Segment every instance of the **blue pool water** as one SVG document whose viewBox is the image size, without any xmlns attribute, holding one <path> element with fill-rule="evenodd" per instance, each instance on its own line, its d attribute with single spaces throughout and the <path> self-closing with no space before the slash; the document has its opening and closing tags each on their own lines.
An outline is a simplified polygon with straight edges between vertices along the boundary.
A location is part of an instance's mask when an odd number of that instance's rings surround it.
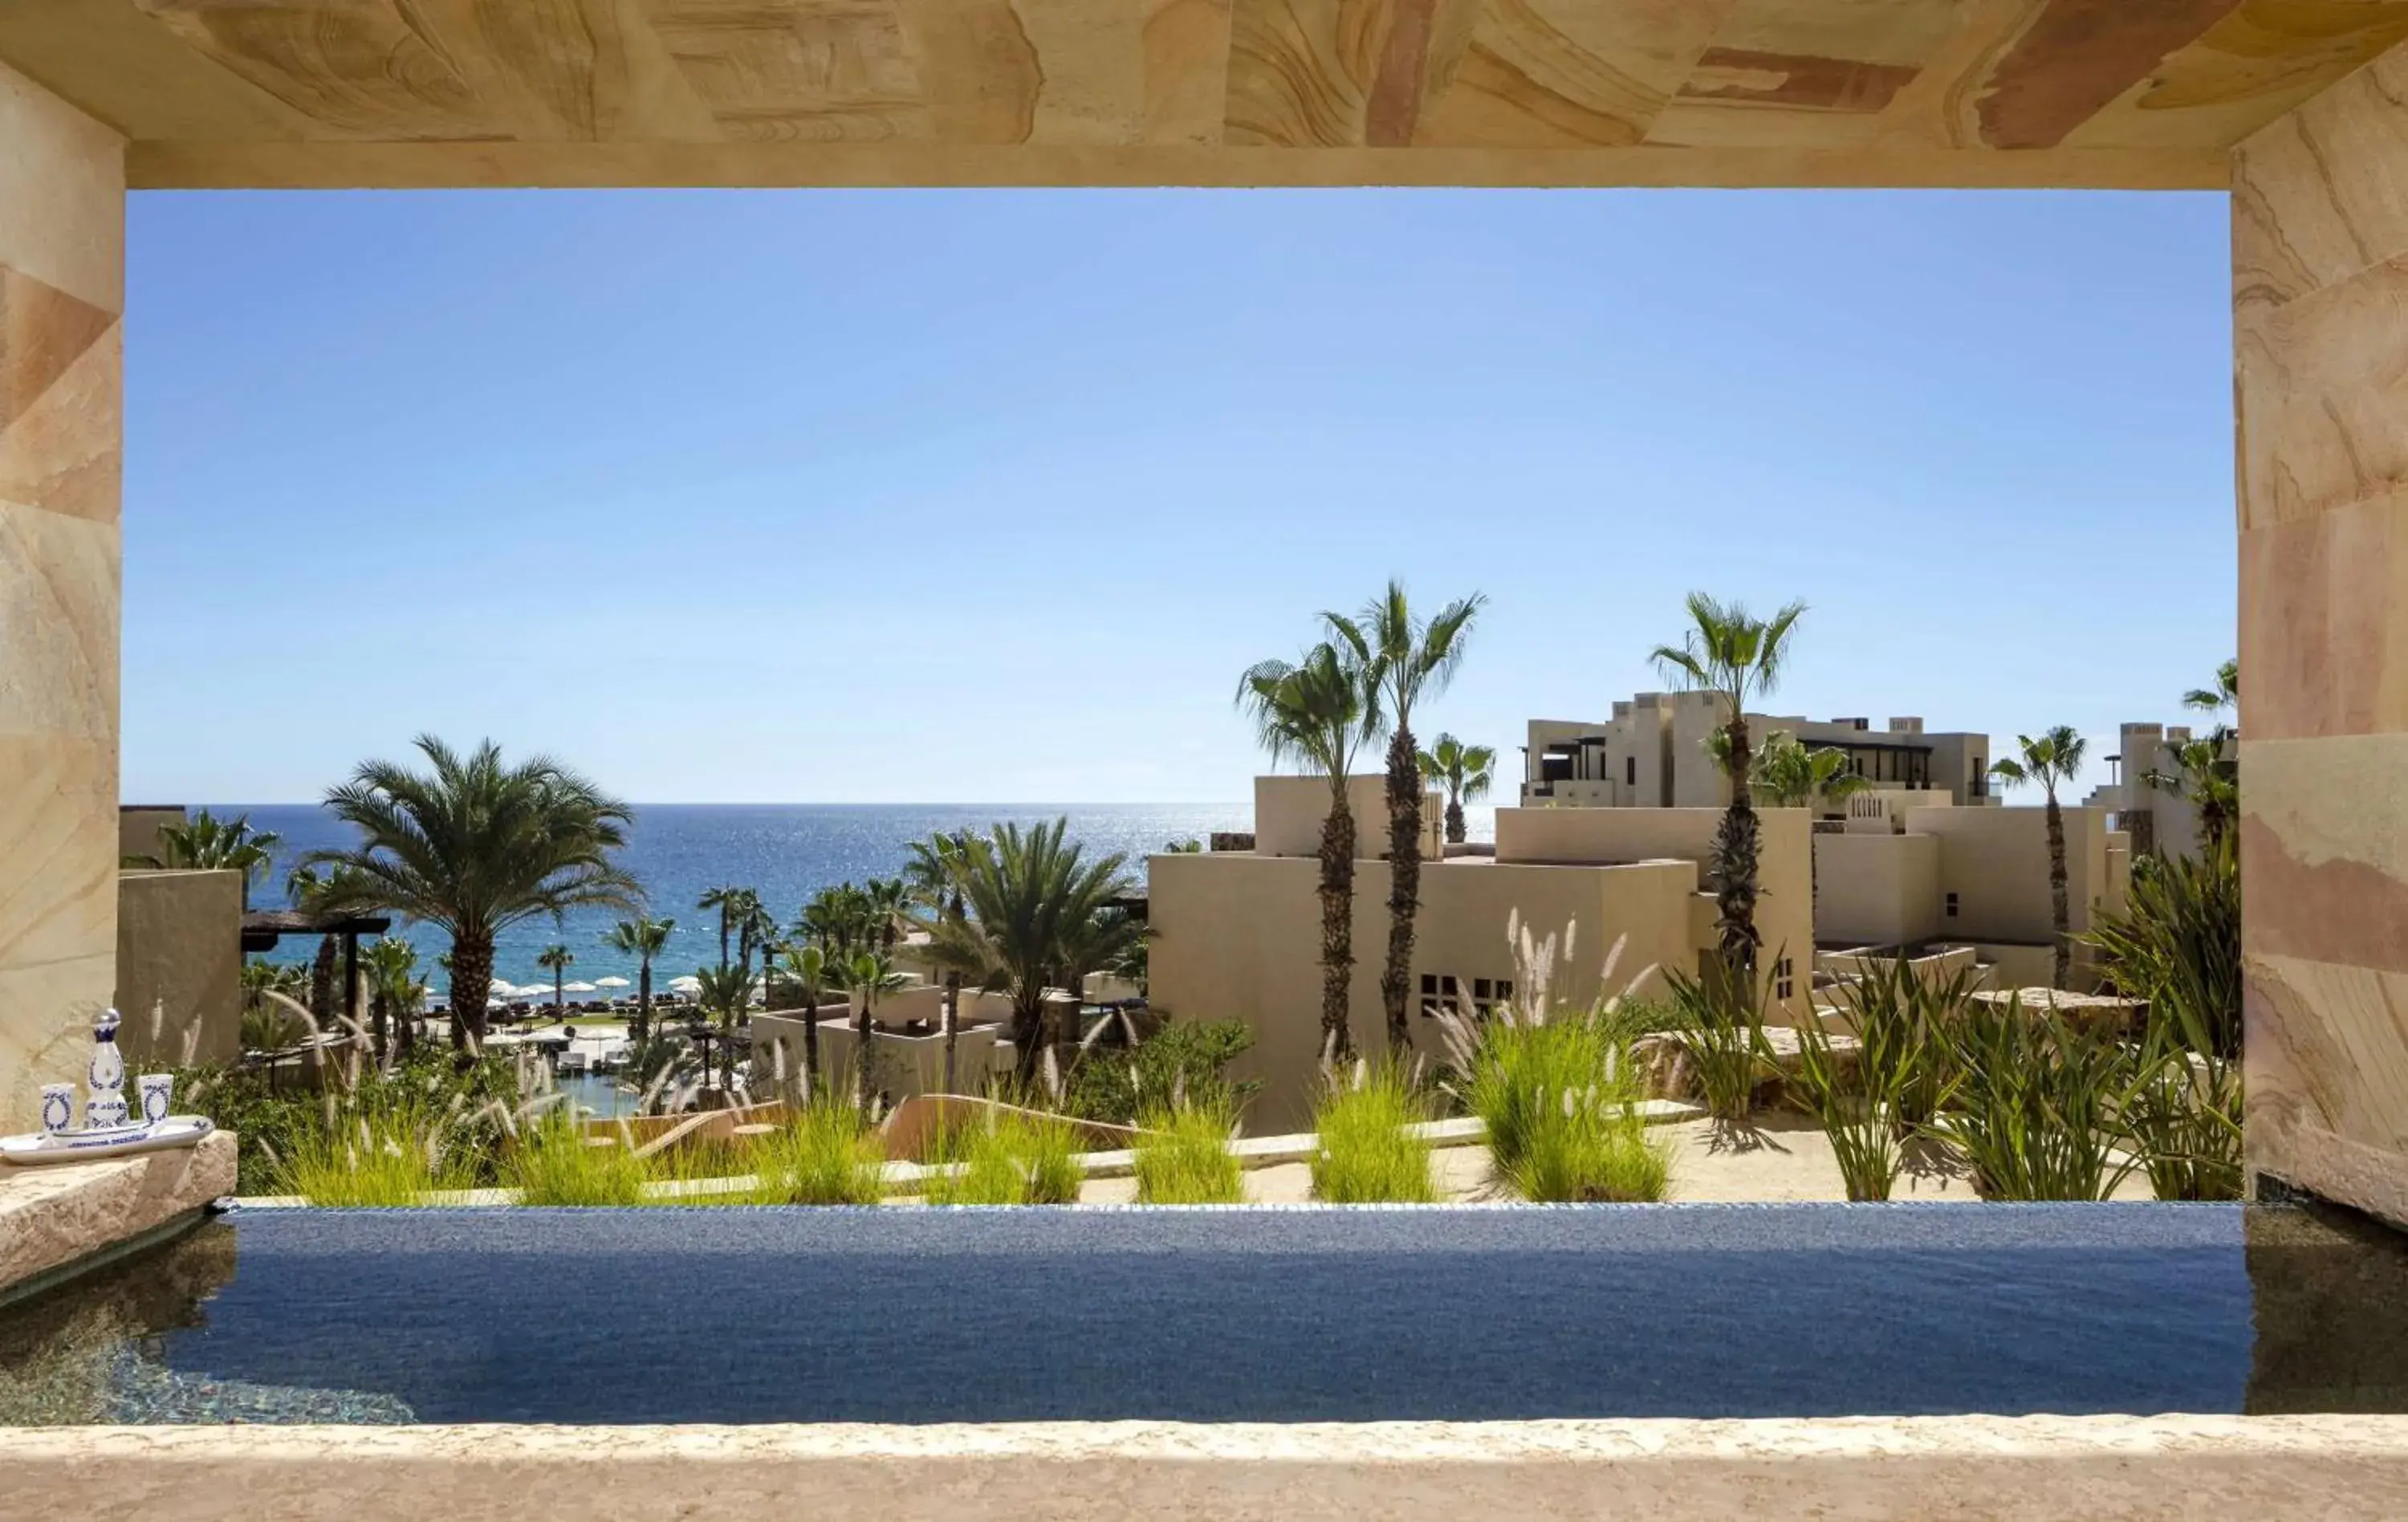
<svg viewBox="0 0 2408 1522">
<path fill-rule="evenodd" d="M 1040 1419 L 1329 1420 L 2408 1409 L 2407 1257 L 2378 1230 L 2331 1226 L 2299 1210 L 2200 1205 L 1922 1206 L 1917 1205 L 1391 1210 L 761 1210 L 242 1212 L 147 1258 L 0 1311 L 0 1420 L 554 1422 L 987 1421 Z"/>
</svg>

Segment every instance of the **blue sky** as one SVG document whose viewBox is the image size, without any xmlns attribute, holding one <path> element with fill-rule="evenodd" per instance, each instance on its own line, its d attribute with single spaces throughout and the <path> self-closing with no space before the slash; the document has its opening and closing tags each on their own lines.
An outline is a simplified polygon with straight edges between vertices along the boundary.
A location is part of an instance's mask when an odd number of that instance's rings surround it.
<svg viewBox="0 0 2408 1522">
<path fill-rule="evenodd" d="M 1237 799 L 1259 765 L 1229 697 L 1240 669 L 1304 643 L 1318 608 L 1354 605 L 1394 573 L 1431 603 L 1478 588 L 1493 599 L 1456 685 L 1422 721 L 1515 754 L 1527 717 L 1589 717 L 1653 682 L 1644 653 L 1678 630 L 1684 591 L 1812 604 L 1776 711 L 1892 715 L 2000 734 L 2070 722 L 2107 753 L 2119 719 L 2178 719 L 2176 698 L 2235 648 L 2227 210 L 2221 194 L 1386 192 L 140 194 L 130 208 L 122 790 L 134 800 L 300 801 L 422 730 L 556 753 L 637 801 L 1098 801 Z"/>
</svg>

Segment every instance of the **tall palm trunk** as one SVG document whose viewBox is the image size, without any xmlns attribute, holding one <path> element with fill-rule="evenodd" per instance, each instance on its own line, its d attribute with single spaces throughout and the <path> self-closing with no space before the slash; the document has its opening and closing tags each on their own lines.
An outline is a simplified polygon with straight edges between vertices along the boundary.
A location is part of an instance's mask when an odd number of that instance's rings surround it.
<svg viewBox="0 0 2408 1522">
<path fill-rule="evenodd" d="M 455 934 L 452 955 L 452 1043 L 456 1051 L 473 1044 L 480 1051 L 487 1033 L 487 1011 L 494 960 L 494 947 L 490 936 Z"/>
<path fill-rule="evenodd" d="M 942 1084 L 945 1094 L 955 1094 L 959 1001 L 962 984 L 961 975 L 956 971 L 946 974 L 944 1000 L 941 1007 L 942 1041 Z"/>
<path fill-rule="evenodd" d="M 1418 764 L 1418 748 L 1409 728 L 1400 719 L 1388 749 L 1385 791 L 1389 819 L 1390 931 L 1380 984 L 1389 1053 L 1399 1059 L 1409 1050 L 1412 1037 L 1406 1010 L 1412 994 L 1412 964 L 1421 869 L 1421 812 L 1423 798 Z"/>
<path fill-rule="evenodd" d="M 1452 844 L 1464 844 L 1468 838 L 1467 821 L 1459 794 L 1451 790 L 1444 815 L 1445 840 Z"/>
<path fill-rule="evenodd" d="M 1326 1066 L 1352 1061 L 1354 1052 L 1348 1022 L 1353 961 L 1352 926 L 1355 831 L 1342 782 L 1333 782 L 1331 807 L 1325 820 L 1320 843 L 1319 894 L 1322 911 L 1323 999 L 1322 1004 L 1322 1059 Z"/>
<path fill-rule="evenodd" d="M 872 1086 L 871 1057 L 873 1035 L 870 994 L 865 990 L 856 1018 L 855 1099 L 860 1119 L 866 1126 L 871 1119 Z"/>
<path fill-rule="evenodd" d="M 651 1026 L 652 999 L 652 965 L 650 956 L 639 957 L 639 972 L 638 1008 L 631 1025 L 631 1046 L 639 1053 L 647 1041 Z"/>
<path fill-rule="evenodd" d="M 2053 985 L 2061 990 L 2069 988 L 2071 972 L 2070 909 L 2065 840 L 2061 811 L 2053 783 L 2046 791 L 2046 821 L 2050 860 L 2051 905 L 2055 933 Z"/>
<path fill-rule="evenodd" d="M 370 999 L 372 1051 L 377 1065 L 381 1068 L 385 1063 L 388 1052 L 392 1000 L 389 989 L 380 982 L 373 989 Z"/>
<path fill-rule="evenodd" d="M 820 1087 L 820 1060 L 817 1029 L 817 1011 L 821 992 L 815 987 L 807 985 L 803 990 L 805 1012 L 803 1038 L 804 1055 L 804 1074 L 802 1091 L 806 1102 L 816 1102 Z"/>
<path fill-rule="evenodd" d="M 728 907 L 724 903 L 720 906 L 719 946 L 720 951 L 719 965 L 723 971 L 729 964 L 730 918 Z"/>
<path fill-rule="evenodd" d="M 1752 763 L 1750 739 L 1744 718 L 1735 702 L 1727 732 L 1729 739 L 1727 760 L 1733 794 L 1713 844 L 1720 952 L 1727 971 L 1752 984 L 1761 940 L 1755 922 L 1760 847 L 1760 827 L 1747 782 Z"/>
<path fill-rule="evenodd" d="M 336 1002 L 336 940 L 331 934 L 322 937 L 311 967 L 308 1003 L 312 1018 L 322 1031 L 332 1026 Z"/>
</svg>

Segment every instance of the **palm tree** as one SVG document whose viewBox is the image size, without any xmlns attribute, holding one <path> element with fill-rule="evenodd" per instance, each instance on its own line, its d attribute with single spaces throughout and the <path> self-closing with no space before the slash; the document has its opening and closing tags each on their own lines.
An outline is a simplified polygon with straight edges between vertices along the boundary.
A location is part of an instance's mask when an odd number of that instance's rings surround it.
<svg viewBox="0 0 2408 1522">
<path fill-rule="evenodd" d="M 1991 765 L 1991 774 L 2007 786 L 2037 784 L 2044 790 L 2049 853 L 2052 911 L 2055 934 L 2054 987 L 2066 989 L 2071 976 L 2071 926 L 2064 829 L 2057 792 L 2058 784 L 2071 781 L 2079 771 L 2086 742 L 2070 726 L 2058 725 L 2039 737 L 2018 736 L 2019 757 L 2001 758 Z"/>
<path fill-rule="evenodd" d="M 820 1080 L 820 1062 L 817 1031 L 817 1010 L 824 988 L 828 986 L 834 969 L 830 967 L 826 952 L 819 945 L 808 944 L 787 948 L 783 955 L 793 980 L 801 986 L 803 1012 L 804 1069 L 800 1093 L 806 1104 L 817 1098 Z"/>
<path fill-rule="evenodd" d="M 322 935 L 313 960 L 308 982 L 308 1001 L 313 1018 L 323 1027 L 332 1021 L 335 998 L 337 950 L 336 938 L 331 932 Z M 285 876 L 287 899 L 296 910 L 310 911 L 329 876 L 310 866 L 304 864 L 292 868 Z"/>
<path fill-rule="evenodd" d="M 748 889 L 735 885 L 723 885 L 705 891 L 696 901 L 697 910 L 705 912 L 716 910 L 719 915 L 720 966 L 724 969 L 730 963 L 729 947 L 733 918 L 747 897 L 757 897 Z"/>
<path fill-rule="evenodd" d="M 1242 675 L 1235 701 L 1254 720 L 1258 740 L 1276 766 L 1291 758 L 1308 772 L 1328 777 L 1331 796 L 1319 846 L 1323 975 L 1322 1060 L 1326 1067 L 1353 1060 L 1354 1044 L 1348 1022 L 1353 961 L 1352 925 L 1355 828 L 1346 795 L 1355 751 L 1377 732 L 1376 696 L 1362 668 L 1334 645 L 1325 642 L 1309 650 L 1296 665 L 1273 659 L 1257 664 Z"/>
<path fill-rule="evenodd" d="M 1135 891 L 1123 854 L 1113 853 L 1089 861 L 1080 844 L 1067 840 L 1066 818 L 1025 830 L 1006 822 L 966 842 L 958 877 L 965 912 L 941 918 L 933 928 L 929 955 L 939 969 L 960 974 L 966 983 L 1006 997 L 1011 1004 L 1010 1027 L 1021 1081 L 1034 1078 L 1039 1051 L 1064 1043 L 1077 1033 L 1050 1027 L 1048 995 L 1082 959 L 1113 955 L 1129 935 L 1127 916 L 1111 913 L 1112 902 Z"/>
<path fill-rule="evenodd" d="M 2216 671 L 2214 684 L 2210 687 L 2190 690 L 2183 698 L 2184 706 L 2192 710 L 2212 714 L 2221 714 L 2229 709 L 2237 714 L 2239 696 L 2239 677 L 2237 657 L 2221 663 Z"/>
<path fill-rule="evenodd" d="M 1746 713 L 1749 699 L 1771 692 L 1784 673 L 1790 632 L 1807 610 L 1802 602 L 1791 602 L 1768 620 L 1752 616 L 1742 604 L 1722 602 L 1702 592 L 1692 592 L 1684 602 L 1691 623 L 1680 645 L 1658 645 L 1651 656 L 1667 680 L 1691 690 L 1715 693 L 1727 708 L 1721 753 L 1729 775 L 1740 780 L 1753 775 Z M 1726 971 L 1752 981 L 1761 940 L 1755 923 L 1760 832 L 1748 786 L 1735 785 L 1713 847 L 1721 952 Z"/>
<path fill-rule="evenodd" d="M 624 955 L 637 956 L 639 967 L 638 1005 L 629 1034 L 632 1044 L 639 1052 L 645 1044 L 651 1026 L 652 992 L 652 964 L 665 951 L 677 924 L 673 919 L 654 919 L 640 915 L 635 919 L 619 921 L 602 939 L 603 943 Z"/>
<path fill-rule="evenodd" d="M 1463 844 L 1468 834 L 1463 804 L 1487 796 L 1492 788 L 1497 754 L 1492 747 L 1464 744 L 1450 734 L 1441 733 L 1431 749 L 1419 754 L 1418 764 L 1422 780 L 1443 787 L 1447 797 L 1444 817 L 1445 839 L 1449 843 Z"/>
<path fill-rule="evenodd" d="M 252 831 L 246 813 L 222 821 L 203 807 L 187 823 L 161 825 L 158 831 L 160 849 L 155 854 L 128 856 L 125 865 L 165 869 L 232 869 L 241 872 L 241 904 L 246 911 L 252 883 L 267 874 L 282 838 L 275 831 Z"/>
<path fill-rule="evenodd" d="M 738 1024 L 748 1010 L 756 985 L 752 973 L 738 965 L 698 969 L 695 975 L 701 986 L 696 998 L 704 1012 L 717 1015 L 723 1038 L 721 1044 L 721 1092 L 724 1100 L 732 1100 L 734 1050 L 733 1036 Z"/>
<path fill-rule="evenodd" d="M 2152 768 L 2143 774 L 2142 783 L 2189 799 L 2196 811 L 2203 843 L 2209 852 L 2220 854 L 2230 841 L 2239 809 L 2237 766 L 2224 754 L 2229 731 L 2220 725 L 2209 736 L 2168 744 L 2172 762 L 2172 770 Z"/>
<path fill-rule="evenodd" d="M 1842 802 L 1871 787 L 1870 781 L 1853 769 L 1847 753 L 1832 747 L 1809 748 L 1785 732 L 1774 732 L 1754 758 L 1750 781 L 1753 795 L 1767 807 L 1817 809 Z"/>
<path fill-rule="evenodd" d="M 565 969 L 576 960 L 574 955 L 566 944 L 554 943 L 544 948 L 536 958 L 538 967 L 552 973 L 555 985 L 555 1007 L 556 1016 L 563 1007 Z"/>
<path fill-rule="evenodd" d="M 928 915 L 932 937 L 937 925 L 961 920 L 966 911 L 961 878 L 971 838 L 968 830 L 933 833 L 927 840 L 911 841 L 902 880 L 913 898 Z M 947 1094 L 955 1092 L 957 1039 L 962 972 L 958 968 L 946 968 L 943 974 L 944 998 L 941 1009 L 942 1087 Z"/>
<path fill-rule="evenodd" d="M 1424 696 L 1438 696 L 1453 678 L 1468 645 L 1470 627 L 1485 598 L 1477 593 L 1450 604 L 1426 620 L 1413 613 L 1401 582 L 1393 580 L 1354 617 L 1325 611 L 1324 621 L 1367 675 L 1369 710 L 1393 721 L 1386 755 L 1385 794 L 1389 819 L 1390 935 L 1380 984 L 1390 1054 L 1403 1054 L 1410 1046 L 1409 1003 L 1412 998 L 1412 960 L 1420 877 L 1423 790 L 1418 746 L 1411 726 L 1415 705 Z"/>
<path fill-rule="evenodd" d="M 490 739 L 465 755 L 428 735 L 414 742 L 431 768 L 422 773 L 394 763 L 371 760 L 325 797 L 328 810 L 358 831 L 363 844 L 350 850 L 310 852 L 309 863 L 342 868 L 313 895 L 313 902 L 332 912 L 387 912 L 447 930 L 452 941 L 452 1006 L 454 1047 L 480 1046 L 484 1039 L 495 937 L 509 926 L 537 915 L 556 917 L 586 905 L 635 912 L 640 906 L 639 885 L 611 859 L 624 841 L 631 811 L 578 774 L 542 755 L 508 767 Z"/>
<path fill-rule="evenodd" d="M 870 1120 L 874 1095 L 873 1062 L 873 1012 L 879 994 L 901 986 L 904 981 L 883 951 L 867 950 L 858 953 L 839 968 L 843 985 L 858 1001 L 855 1013 L 855 1101 L 863 1122 Z"/>
<path fill-rule="evenodd" d="M 777 937 L 779 926 L 777 919 L 767 910 L 755 890 L 744 889 L 732 912 L 738 944 L 738 965 L 749 971 L 754 951 L 767 947 Z M 765 955 L 763 965 L 765 975 L 769 962 Z"/>
<path fill-rule="evenodd" d="M 425 987 L 415 976 L 417 951 L 404 939 L 387 936 L 371 942 L 361 954 L 369 983 L 371 1030 L 374 1053 L 380 1066 L 387 1056 L 396 1016 L 402 1035 L 401 1047 L 405 1052 L 410 1043 L 409 1031 Z"/>
</svg>

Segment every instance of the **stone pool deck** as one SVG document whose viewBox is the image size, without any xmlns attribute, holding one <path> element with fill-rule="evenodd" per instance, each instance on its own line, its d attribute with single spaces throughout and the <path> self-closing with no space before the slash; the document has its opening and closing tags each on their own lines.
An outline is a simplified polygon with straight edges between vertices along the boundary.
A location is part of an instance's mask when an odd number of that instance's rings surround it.
<svg viewBox="0 0 2408 1522">
<path fill-rule="evenodd" d="M 0 1516 L 50 1515 L 74 1499 L 108 1495 L 112 1509 L 192 1522 L 518 1522 L 531 1515 L 574 1515 L 583 1522 L 665 1522 L 699 1516 L 806 1515 L 917 1522 L 1346 1518 L 1450 1522 L 1484 1515 L 1520 1518 L 1813 1517 L 1872 1522 L 1977 1518 L 2031 1522 L 2072 1516 L 2115 1522 L 2218 1516 L 2357 1521 L 2408 1516 L 2408 1418 L 2173 1416 L 1200 1426 L 1147 1423 L 710 1428 L 91 1428 L 0 1431 Z"/>
<path fill-rule="evenodd" d="M 123 1243 L 138 1242 L 235 1191 L 236 1171 L 236 1138 L 233 1132 L 217 1131 L 194 1147 L 81 1163 L 36 1167 L 0 1165 L 0 1297 L 37 1281 L 58 1270 Z"/>
</svg>

